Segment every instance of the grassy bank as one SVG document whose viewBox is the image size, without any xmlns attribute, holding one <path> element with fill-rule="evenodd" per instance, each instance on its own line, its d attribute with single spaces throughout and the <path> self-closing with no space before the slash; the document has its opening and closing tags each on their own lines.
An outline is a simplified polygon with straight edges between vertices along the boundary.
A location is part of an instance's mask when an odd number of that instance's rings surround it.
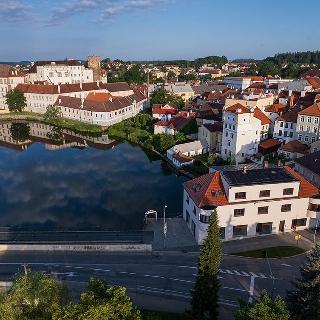
<svg viewBox="0 0 320 320">
<path fill-rule="evenodd" d="M 98 125 L 88 124 L 90 123 L 85 123 L 75 120 L 63 118 L 62 119 L 49 121 L 50 120 L 45 120 L 42 114 L 35 113 L 29 112 L 14 113 L 10 113 L 0 114 L 0 121 L 12 121 L 21 120 L 32 121 L 36 121 L 56 126 L 62 128 L 71 130 L 75 132 L 86 134 L 95 135 L 101 135 L 104 131 L 102 127 Z"/>
<path fill-rule="evenodd" d="M 293 246 L 281 246 L 277 247 L 273 247 L 256 250 L 240 252 L 241 253 L 235 253 L 234 255 L 246 257 L 261 258 L 266 258 L 266 253 L 269 258 L 275 258 L 288 257 L 296 255 L 305 252 L 302 248 Z"/>
<path fill-rule="evenodd" d="M 144 148 L 150 150 L 154 150 L 163 153 L 168 149 L 174 145 L 178 143 L 182 143 L 188 140 L 186 138 L 183 134 L 172 135 L 160 134 L 153 134 L 153 130 L 154 120 L 150 115 L 146 114 L 139 114 L 132 118 L 123 121 L 112 126 L 108 128 L 108 133 L 111 137 L 124 139 L 135 144 L 139 145 Z"/>
</svg>

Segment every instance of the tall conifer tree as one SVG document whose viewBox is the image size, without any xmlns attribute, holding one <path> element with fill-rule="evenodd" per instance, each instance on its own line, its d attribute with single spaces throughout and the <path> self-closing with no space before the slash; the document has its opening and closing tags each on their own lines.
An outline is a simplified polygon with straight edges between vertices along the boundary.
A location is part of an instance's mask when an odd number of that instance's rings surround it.
<svg viewBox="0 0 320 320">
<path fill-rule="evenodd" d="M 294 289 L 288 292 L 287 299 L 288 304 L 291 315 L 291 319 L 300 320 L 309 319 L 320 320 L 320 244 L 317 244 L 307 256 L 303 266 L 300 268 L 301 278 L 294 282 Z"/>
<path fill-rule="evenodd" d="M 218 301 L 219 297 L 218 294 L 220 286 L 218 276 L 221 260 L 222 249 L 221 247 L 220 232 L 218 224 L 218 220 L 216 210 L 211 215 L 207 238 L 204 241 L 199 258 L 198 267 L 198 273 L 195 285 L 192 291 L 192 300 L 191 304 L 192 308 L 190 315 L 193 320 L 214 320 L 218 319 L 219 311 Z"/>
</svg>

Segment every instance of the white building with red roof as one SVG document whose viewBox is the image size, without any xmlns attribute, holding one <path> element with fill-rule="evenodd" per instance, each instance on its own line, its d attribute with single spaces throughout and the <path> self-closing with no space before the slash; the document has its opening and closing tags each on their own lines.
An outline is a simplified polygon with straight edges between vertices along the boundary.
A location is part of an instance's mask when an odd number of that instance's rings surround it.
<svg viewBox="0 0 320 320">
<path fill-rule="evenodd" d="M 152 110 L 152 115 L 154 119 L 163 120 L 161 121 L 166 121 L 170 120 L 172 116 L 178 113 L 178 110 L 174 107 L 176 106 L 170 105 L 169 103 L 165 105 L 164 106 L 160 104 L 153 105 Z"/>
<path fill-rule="evenodd" d="M 8 111 L 8 107 L 6 101 L 6 96 L 8 92 L 16 88 L 17 84 L 24 83 L 24 77 L 25 75 L 14 67 L 10 65 L 0 65 L 0 111 Z"/>
<path fill-rule="evenodd" d="M 297 120 L 296 133 L 298 140 L 305 144 L 309 145 L 319 140 L 320 136 L 320 101 L 302 110 L 298 113 Z"/>
<path fill-rule="evenodd" d="M 227 169 L 223 171 L 216 171 L 184 183 L 183 210 L 183 217 L 188 227 L 198 243 L 201 244 L 206 237 L 211 214 L 216 209 L 219 223 L 221 239 L 225 241 L 268 234 L 287 232 L 304 229 L 315 226 L 316 218 L 320 218 L 320 207 L 319 190 L 299 174 L 289 167 L 263 168 L 247 169 L 245 166 L 243 170 Z"/>
<path fill-rule="evenodd" d="M 238 103 L 230 107 L 225 108 L 223 116 L 223 130 L 222 139 L 221 156 L 225 159 L 230 159 L 238 163 L 244 162 L 244 161 L 257 153 L 259 142 L 268 138 L 271 121 L 258 107 L 247 107 Z"/>
</svg>

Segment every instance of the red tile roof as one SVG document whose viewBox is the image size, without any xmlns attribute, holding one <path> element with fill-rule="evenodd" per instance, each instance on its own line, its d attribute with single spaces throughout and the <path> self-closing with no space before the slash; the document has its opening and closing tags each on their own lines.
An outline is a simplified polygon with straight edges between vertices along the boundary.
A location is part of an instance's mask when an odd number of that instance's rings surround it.
<svg viewBox="0 0 320 320">
<path fill-rule="evenodd" d="M 154 105 L 152 109 L 152 113 L 155 114 L 175 114 L 179 111 L 177 109 L 172 106 L 168 105 L 163 106 L 161 105 Z"/>
<path fill-rule="evenodd" d="M 87 97 L 88 100 L 95 101 L 105 101 L 112 100 L 112 95 L 109 93 L 102 93 L 90 92 Z"/>
<path fill-rule="evenodd" d="M 320 78 L 314 77 L 306 77 L 305 80 L 311 85 L 313 89 L 320 89 Z"/>
<path fill-rule="evenodd" d="M 24 75 L 23 73 L 12 66 L 10 65 L 1 65 L 0 63 L 0 78 L 18 77 L 23 77 Z"/>
<path fill-rule="evenodd" d="M 192 199 L 199 208 L 202 208 L 208 206 L 222 206 L 228 204 L 228 200 L 223 186 L 220 172 L 216 171 L 215 173 L 211 173 L 204 175 L 200 177 L 184 183 L 184 187 L 187 192 Z"/>
<path fill-rule="evenodd" d="M 109 112 L 114 111 L 125 108 L 133 104 L 133 101 L 137 101 L 136 95 L 133 95 L 125 97 L 113 97 L 112 102 L 111 100 L 103 101 L 99 101 L 84 99 L 83 104 L 80 98 L 71 97 L 67 96 L 59 96 L 57 100 L 54 105 L 61 107 L 65 107 L 73 109 L 79 109 L 96 112 Z"/>
<path fill-rule="evenodd" d="M 319 189 L 314 186 L 298 173 L 288 166 L 285 166 L 284 169 L 293 176 L 300 181 L 299 197 L 302 198 L 306 198 L 314 196 L 319 194 Z"/>
<path fill-rule="evenodd" d="M 275 139 L 270 138 L 272 139 L 270 139 L 266 140 L 260 143 L 259 146 L 260 147 L 264 149 L 267 149 L 280 146 L 281 144 L 282 143 Z"/>
<path fill-rule="evenodd" d="M 254 110 L 254 117 L 260 120 L 262 125 L 270 124 L 271 122 L 271 121 L 257 106 Z"/>
<path fill-rule="evenodd" d="M 229 107 L 225 110 L 226 112 L 239 113 L 250 113 L 250 112 L 249 108 L 246 107 L 239 103 L 236 103 L 236 104 Z"/>
<path fill-rule="evenodd" d="M 299 112 L 299 115 L 316 116 L 320 116 L 320 103 L 316 103 L 312 105 Z"/>
<path fill-rule="evenodd" d="M 290 152 L 303 154 L 307 154 L 309 149 L 307 145 L 303 144 L 299 141 L 298 140 L 294 140 L 285 144 L 278 149 L 286 152 Z"/>
<path fill-rule="evenodd" d="M 286 106 L 280 103 L 276 103 L 278 104 L 274 104 L 265 108 L 266 113 L 267 112 L 271 112 L 276 113 L 282 112 L 286 110 Z"/>
</svg>

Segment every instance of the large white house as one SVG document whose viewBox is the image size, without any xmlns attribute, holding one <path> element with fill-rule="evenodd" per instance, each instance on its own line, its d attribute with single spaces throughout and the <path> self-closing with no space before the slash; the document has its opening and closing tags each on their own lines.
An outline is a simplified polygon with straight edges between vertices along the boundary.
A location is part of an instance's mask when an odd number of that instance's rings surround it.
<svg viewBox="0 0 320 320">
<path fill-rule="evenodd" d="M 6 102 L 6 96 L 8 92 L 14 89 L 18 84 L 23 83 L 24 83 L 24 74 L 12 66 L 8 65 L 0 65 L 0 111 L 6 111 L 8 108 Z"/>
<path fill-rule="evenodd" d="M 24 93 L 27 105 L 26 107 L 26 111 L 41 113 L 45 113 L 48 107 L 53 105 L 57 100 L 60 95 L 84 99 L 91 93 L 109 93 L 113 96 L 129 96 L 134 94 L 134 92 L 127 83 L 112 83 L 92 82 L 90 83 L 69 84 L 55 85 L 29 84 L 19 84 L 16 89 Z"/>
<path fill-rule="evenodd" d="M 100 99 L 91 95 L 85 99 L 76 97 L 64 96 L 63 95 L 59 96 L 55 104 L 62 112 L 63 117 L 80 121 L 92 124 L 95 124 L 103 126 L 109 126 L 134 116 L 143 110 L 146 106 L 147 100 L 145 96 L 135 92 L 133 95 L 122 97 L 114 97 L 110 95 L 107 99 L 104 98 Z M 104 94 L 95 94 L 98 96 Z"/>
<path fill-rule="evenodd" d="M 268 138 L 269 128 L 271 121 L 259 108 L 248 108 L 238 103 L 225 109 L 223 116 L 223 128 L 221 154 L 222 158 L 227 159 L 231 159 L 237 163 L 242 162 L 254 155 L 258 152 L 258 146 L 261 140 L 264 140 Z"/>
<path fill-rule="evenodd" d="M 318 218 L 320 218 L 320 199 L 318 198 L 319 190 L 299 174 L 288 167 L 265 168 L 248 170 L 245 166 L 243 170 L 217 171 L 205 175 L 187 182 L 184 185 L 183 208 L 183 216 L 189 229 L 200 245 L 206 237 L 208 225 L 212 211 L 216 210 L 219 222 L 221 239 L 226 241 L 241 238 L 251 237 L 268 234 L 286 232 L 314 227 Z"/>
<path fill-rule="evenodd" d="M 40 82 L 54 85 L 63 84 L 88 83 L 94 81 L 93 70 L 85 68 L 82 62 L 74 60 L 66 60 L 62 61 L 39 61 L 34 63 L 31 67 L 28 73 L 26 78 L 27 82 L 31 83 L 35 83 Z"/>
</svg>

